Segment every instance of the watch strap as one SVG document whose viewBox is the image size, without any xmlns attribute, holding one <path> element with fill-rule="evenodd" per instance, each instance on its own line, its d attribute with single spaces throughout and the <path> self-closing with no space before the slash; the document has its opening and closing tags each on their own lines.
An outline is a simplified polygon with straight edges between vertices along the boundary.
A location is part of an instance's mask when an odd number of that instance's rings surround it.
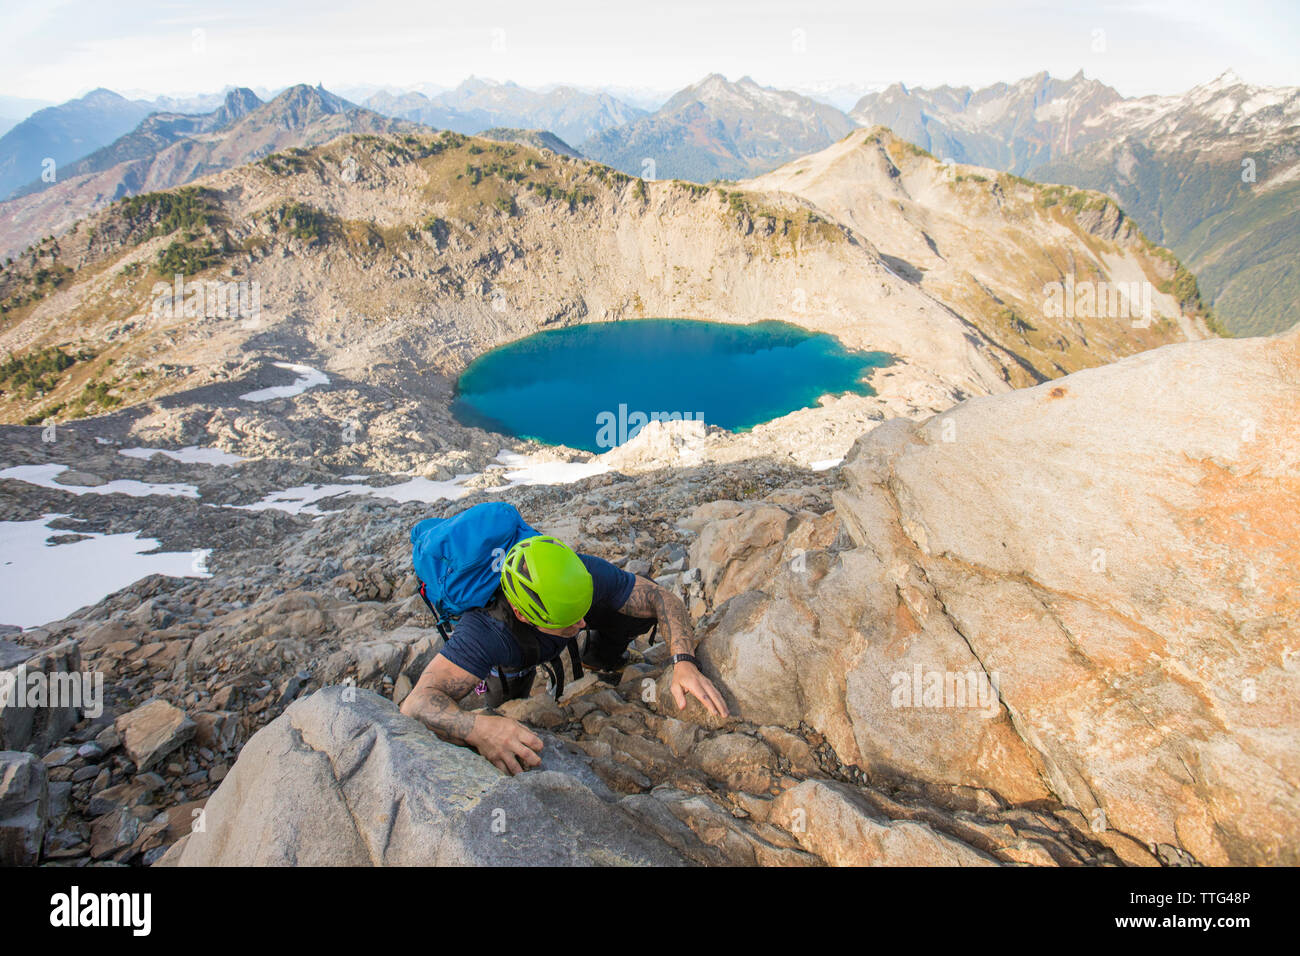
<svg viewBox="0 0 1300 956">
<path fill-rule="evenodd" d="M 669 663 L 674 664 L 681 662 L 686 662 L 696 666 L 698 669 L 698 660 L 693 654 L 676 654 L 671 657 Z"/>
</svg>

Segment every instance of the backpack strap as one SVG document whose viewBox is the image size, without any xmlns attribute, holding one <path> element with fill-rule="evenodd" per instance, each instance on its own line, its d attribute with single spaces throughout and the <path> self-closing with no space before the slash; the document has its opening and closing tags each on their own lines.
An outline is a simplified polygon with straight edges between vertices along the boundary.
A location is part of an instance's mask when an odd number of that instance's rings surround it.
<svg viewBox="0 0 1300 956">
<path fill-rule="evenodd" d="M 549 675 L 551 679 L 553 697 L 557 702 L 562 694 L 565 681 L 562 657 L 556 657 L 546 662 L 542 665 Z"/>
<path fill-rule="evenodd" d="M 541 665 L 551 677 L 553 698 L 558 702 L 562 695 L 566 682 L 563 653 Z M 571 670 L 574 680 L 580 679 L 584 674 L 584 670 L 578 650 L 578 641 L 576 636 L 568 640 L 566 648 L 571 664 Z"/>
<path fill-rule="evenodd" d="M 450 630 L 439 614 L 427 595 L 425 583 L 417 576 L 417 580 L 419 583 L 419 593 L 433 617 L 437 628 L 445 643 L 450 641 Z"/>
<path fill-rule="evenodd" d="M 577 638 L 575 637 L 569 644 L 567 649 L 570 657 L 571 668 L 575 681 L 582 678 L 585 672 L 581 659 L 579 651 Z"/>
</svg>

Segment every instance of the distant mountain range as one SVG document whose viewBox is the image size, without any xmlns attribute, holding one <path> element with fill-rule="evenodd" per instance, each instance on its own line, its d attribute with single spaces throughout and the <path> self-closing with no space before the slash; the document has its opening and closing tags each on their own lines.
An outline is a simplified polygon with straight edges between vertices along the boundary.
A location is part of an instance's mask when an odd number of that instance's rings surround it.
<svg viewBox="0 0 1300 956">
<path fill-rule="evenodd" d="M 605 131 L 578 145 L 582 153 L 632 175 L 705 181 L 740 178 L 765 172 L 788 160 L 830 145 L 856 127 L 853 120 L 833 107 L 798 94 L 760 86 L 748 76 L 733 84 L 717 73 L 678 92 L 656 112 L 631 123 Z"/>
<path fill-rule="evenodd" d="M 450 91 L 427 85 L 406 92 L 373 89 L 360 106 L 318 88 L 292 87 L 264 105 L 251 90 L 231 90 L 220 101 L 208 96 L 130 100 L 106 90 L 38 111 L 0 138 L 0 195 L 14 195 L 0 223 L 0 252 L 11 254 L 39 236 L 52 234 L 114 198 L 183 182 L 291 146 L 310 145 L 343 131 L 392 131 L 417 125 L 504 139 L 598 160 L 633 176 L 707 181 L 754 177 L 827 147 L 858 126 L 884 126 L 941 160 L 973 164 L 1040 180 L 1102 191 L 1112 196 L 1154 242 L 1171 247 L 1199 278 L 1202 295 L 1233 334 L 1263 334 L 1291 325 L 1300 284 L 1300 88 L 1256 88 L 1229 74 L 1177 96 L 1129 98 L 1081 73 L 1064 80 L 1043 73 L 990 87 L 917 89 L 897 84 L 861 97 L 848 114 L 812 96 L 712 74 L 676 93 L 651 113 L 608 92 L 561 86 L 544 91 L 472 77 Z M 56 163 L 56 184 L 40 179 L 46 157 Z M 851 87 L 842 86 L 818 94 L 843 98 Z"/>
<path fill-rule="evenodd" d="M 64 169 L 57 183 L 30 182 L 12 199 L 0 204 L 0 253 L 12 257 L 42 236 L 56 234 L 92 212 L 122 197 L 184 184 L 204 175 L 254 161 L 285 148 L 313 146 L 345 133 L 394 133 L 421 130 L 417 125 L 379 115 L 321 89 L 302 85 L 287 89 L 265 105 L 248 89 L 231 90 L 218 110 L 199 116 L 159 113 L 148 116 L 136 129 Z"/>
<path fill-rule="evenodd" d="M 510 83 L 502 83 L 471 77 L 454 89 L 430 97 L 415 91 L 398 94 L 379 91 L 363 101 L 365 106 L 383 115 L 468 134 L 476 134 L 493 127 L 507 127 L 549 130 L 568 144 L 577 144 L 608 129 L 628 124 L 645 115 L 645 111 L 603 93 L 587 93 L 571 87 L 560 87 L 541 93 Z"/>
<path fill-rule="evenodd" d="M 63 165 L 57 178 L 64 182 L 92 173 L 102 172 L 122 163 L 151 158 L 174 143 L 224 129 L 263 104 L 251 90 L 241 88 L 232 91 L 208 113 L 196 114 L 160 112 L 150 114 L 132 131 L 77 161 Z M 18 197 L 43 191 L 55 185 L 36 180 L 14 191 L 13 196 Z"/>
<path fill-rule="evenodd" d="M 989 167 L 1021 175 L 1084 142 L 1078 129 L 1084 118 L 1096 116 L 1123 99 L 1117 91 L 1080 73 L 1067 80 L 1054 79 L 1044 71 L 1013 84 L 1001 83 L 981 89 L 944 87 L 911 90 L 900 82 L 861 98 L 849 113 L 852 119 L 865 126 L 882 125 L 940 159 Z"/>
<path fill-rule="evenodd" d="M 1246 84 L 1230 72 L 1178 96 L 1129 98 L 1081 74 L 1062 82 L 1042 73 L 1019 82 L 974 90 L 967 88 L 910 89 L 898 84 L 862 98 L 849 115 L 862 124 L 882 124 L 940 158 L 985 165 L 1046 181 L 1099 190 L 1111 194 L 1152 240 L 1173 249 L 1199 278 L 1201 291 L 1230 332 L 1241 335 L 1271 333 L 1294 325 L 1300 288 L 1300 88 L 1264 88 Z"/>
<path fill-rule="evenodd" d="M 2 136 L 24 119 L 36 111 L 56 104 L 47 101 L 4 95 L 0 95 L 0 136 Z"/>
<path fill-rule="evenodd" d="M 8 196 L 15 189 L 41 177 L 47 160 L 54 160 L 54 176 L 62 164 L 78 159 L 134 129 L 151 111 L 147 105 L 127 99 L 107 89 L 97 89 L 82 97 L 57 106 L 42 109 L 20 122 L 0 138 L 0 197 Z"/>
</svg>

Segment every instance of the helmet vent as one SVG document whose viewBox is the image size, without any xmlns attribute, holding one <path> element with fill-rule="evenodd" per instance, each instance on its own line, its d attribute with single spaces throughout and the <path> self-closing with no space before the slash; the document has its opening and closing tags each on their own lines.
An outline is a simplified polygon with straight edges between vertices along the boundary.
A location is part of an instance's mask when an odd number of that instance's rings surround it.
<svg viewBox="0 0 1300 956">
<path fill-rule="evenodd" d="M 547 612 L 545 603 L 542 599 L 535 591 L 521 582 L 517 586 L 532 599 L 545 616 Z"/>
</svg>

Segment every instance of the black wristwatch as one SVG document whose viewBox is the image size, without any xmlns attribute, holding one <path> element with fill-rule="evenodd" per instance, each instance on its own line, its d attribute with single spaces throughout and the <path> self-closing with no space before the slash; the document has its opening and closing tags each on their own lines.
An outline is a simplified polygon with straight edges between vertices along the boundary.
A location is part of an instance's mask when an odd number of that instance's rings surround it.
<svg viewBox="0 0 1300 956">
<path fill-rule="evenodd" d="M 690 654 L 675 654 L 670 659 L 669 664 L 675 664 L 681 662 L 686 662 L 698 667 L 698 661 L 696 657 Z"/>
</svg>

